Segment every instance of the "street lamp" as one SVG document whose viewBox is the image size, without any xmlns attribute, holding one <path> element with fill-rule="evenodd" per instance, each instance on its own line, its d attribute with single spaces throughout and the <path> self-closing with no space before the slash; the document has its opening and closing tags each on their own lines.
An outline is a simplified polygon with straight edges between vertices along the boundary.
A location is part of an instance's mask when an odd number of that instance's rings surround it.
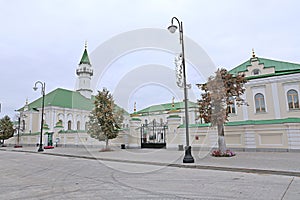
<svg viewBox="0 0 300 200">
<path fill-rule="evenodd" d="M 20 114 L 18 116 L 18 120 L 17 135 L 17 144 L 13 147 L 18 148 L 22 148 L 22 145 L 20 145 L 20 131 L 21 127 L 20 129 L 21 123 L 21 117 L 26 118 L 24 117 L 28 117 L 24 114 L 23 115 L 20 111 Z M 15 111 L 17 111 L 16 109 Z"/>
<path fill-rule="evenodd" d="M 194 163 L 194 159 L 192 156 L 191 151 L 191 147 L 189 144 L 189 126 L 188 107 L 188 96 L 187 92 L 188 89 L 186 81 L 185 59 L 184 54 L 184 47 L 183 32 L 183 28 L 182 21 L 180 22 L 177 17 L 173 17 L 171 20 L 171 24 L 168 28 L 168 29 L 171 33 L 175 33 L 177 29 L 177 26 L 173 24 L 174 19 L 175 20 L 178 22 L 179 28 L 179 37 L 182 50 L 181 56 L 182 56 L 183 77 L 183 81 L 184 97 L 185 115 L 185 119 L 186 137 L 186 142 L 185 155 L 183 161 L 183 163 Z"/>
<path fill-rule="evenodd" d="M 40 135 L 40 140 L 38 152 L 41 152 L 45 150 L 43 150 L 42 137 L 43 135 L 42 134 L 43 130 L 44 118 L 43 119 L 44 113 L 44 107 L 45 91 L 45 83 L 40 82 L 42 81 L 38 81 L 34 84 L 36 85 L 32 88 L 36 91 L 38 89 L 37 84 L 41 84 L 41 88 L 42 100 L 42 111 L 41 120 Z"/>
<path fill-rule="evenodd" d="M 21 118 L 22 117 L 18 116 L 18 121 L 17 136 L 17 144 L 13 147 L 17 148 L 21 148 L 22 147 L 19 143 L 20 139 L 20 135 L 19 137 L 20 133 L 20 124 Z"/>
</svg>

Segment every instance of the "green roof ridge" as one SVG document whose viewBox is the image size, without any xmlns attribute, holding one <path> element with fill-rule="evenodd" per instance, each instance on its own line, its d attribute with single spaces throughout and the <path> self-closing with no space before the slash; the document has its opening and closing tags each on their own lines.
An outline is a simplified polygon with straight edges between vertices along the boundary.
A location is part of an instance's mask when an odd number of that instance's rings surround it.
<svg viewBox="0 0 300 200">
<path fill-rule="evenodd" d="M 274 60 L 272 59 L 262 58 L 256 57 L 250 59 L 234 68 L 230 70 L 229 69 L 229 73 L 234 74 L 238 74 L 239 72 L 243 72 L 247 71 L 247 67 L 252 65 L 251 64 L 252 59 L 257 59 L 259 63 L 260 64 L 264 64 L 264 68 L 269 68 L 274 67 L 275 69 L 275 74 L 285 72 L 292 72 L 290 73 L 300 72 L 300 64 L 290 62 Z"/>
<path fill-rule="evenodd" d="M 137 114 L 147 113 L 151 112 L 164 111 L 169 111 L 173 109 L 174 110 L 183 109 L 184 107 L 184 102 L 175 102 L 173 108 L 172 105 L 174 103 L 169 103 L 153 105 L 143 109 L 137 112 Z M 198 106 L 197 103 L 196 103 L 189 101 L 188 102 L 188 106 L 189 108 L 193 107 L 197 107 Z"/>
<path fill-rule="evenodd" d="M 274 124 L 292 123 L 300 123 L 300 118 L 284 118 L 282 119 L 277 119 L 259 120 L 253 120 L 237 121 L 229 122 L 225 123 L 225 126 L 234 126 L 251 125 L 257 125 Z M 189 124 L 189 127 L 192 128 L 202 127 L 206 127 L 210 126 L 210 123 L 206 123 L 202 124 Z M 180 125 L 179 128 L 183 128 L 185 127 L 184 123 L 183 125 Z"/>
<path fill-rule="evenodd" d="M 141 119 L 139 118 L 131 118 L 132 121 L 141 121 Z"/>
<path fill-rule="evenodd" d="M 178 115 L 169 115 L 167 118 L 169 119 L 170 118 L 182 118 Z"/>
<path fill-rule="evenodd" d="M 91 97 L 91 99 L 85 97 L 78 92 L 60 88 L 58 88 L 54 90 L 45 95 L 45 101 L 44 105 L 45 107 L 49 106 L 53 106 L 65 108 L 77 109 L 90 111 L 93 109 L 94 103 L 93 105 L 94 100 L 94 96 Z M 42 100 L 42 96 L 34 101 L 27 105 L 29 109 L 37 108 L 41 108 Z M 24 106 L 23 108 L 20 109 L 24 109 Z"/>
<path fill-rule="evenodd" d="M 66 89 L 60 88 L 58 88 L 54 90 L 45 95 L 45 100 L 44 105 L 45 107 L 49 106 L 53 106 L 63 108 L 77 109 L 81 110 L 92 111 L 94 107 L 94 104 L 95 96 L 92 95 L 91 98 L 87 98 L 82 95 L 77 91 L 73 91 Z M 42 104 L 42 97 L 41 97 L 28 104 L 28 108 L 29 110 L 33 110 L 35 108 L 41 108 Z M 116 110 L 121 109 L 123 110 L 125 115 L 129 115 L 129 113 L 124 109 L 117 105 L 115 107 Z M 20 111 L 24 110 L 24 105 L 23 107 L 18 110 Z"/>
<path fill-rule="evenodd" d="M 300 118 L 284 118 L 282 119 L 275 119 L 259 120 L 250 120 L 242 121 L 228 122 L 224 125 L 229 126 L 246 125 L 257 125 L 270 124 L 274 124 L 291 123 L 300 123 Z"/>
</svg>

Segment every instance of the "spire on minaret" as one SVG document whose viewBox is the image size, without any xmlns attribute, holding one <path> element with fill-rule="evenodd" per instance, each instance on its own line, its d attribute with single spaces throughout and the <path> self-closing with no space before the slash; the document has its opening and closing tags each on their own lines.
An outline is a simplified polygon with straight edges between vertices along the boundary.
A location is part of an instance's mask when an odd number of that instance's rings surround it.
<svg viewBox="0 0 300 200">
<path fill-rule="evenodd" d="M 87 41 L 85 41 L 85 47 L 84 52 L 80 61 L 79 65 L 82 64 L 86 64 L 91 65 L 87 51 Z"/>
<path fill-rule="evenodd" d="M 90 62 L 87 50 L 87 41 L 85 41 L 85 46 L 84 51 L 76 71 L 77 77 L 78 75 L 76 86 L 76 91 L 80 92 L 82 95 L 88 98 L 91 98 L 92 91 L 90 83 L 91 82 L 91 78 L 93 75 L 93 71 L 92 66 Z"/>
</svg>

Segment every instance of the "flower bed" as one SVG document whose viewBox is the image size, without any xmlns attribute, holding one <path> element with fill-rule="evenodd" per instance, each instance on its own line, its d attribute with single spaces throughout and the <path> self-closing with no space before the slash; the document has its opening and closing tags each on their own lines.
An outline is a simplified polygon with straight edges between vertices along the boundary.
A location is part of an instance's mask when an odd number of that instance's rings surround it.
<svg viewBox="0 0 300 200">
<path fill-rule="evenodd" d="M 102 148 L 104 149 L 100 149 L 99 152 L 109 152 L 114 150 L 110 148 Z"/>
<path fill-rule="evenodd" d="M 219 150 L 214 150 L 211 154 L 212 156 L 217 157 L 231 157 L 237 155 L 235 153 L 230 150 L 226 150 L 226 152 L 222 152 Z"/>
<path fill-rule="evenodd" d="M 44 146 L 44 149 L 53 149 L 55 147 L 53 146 Z"/>
</svg>

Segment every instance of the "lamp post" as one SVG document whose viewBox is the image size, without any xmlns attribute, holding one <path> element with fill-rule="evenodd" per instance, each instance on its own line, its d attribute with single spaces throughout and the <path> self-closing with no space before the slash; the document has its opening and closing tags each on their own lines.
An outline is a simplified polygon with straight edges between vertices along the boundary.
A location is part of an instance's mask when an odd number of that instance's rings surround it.
<svg viewBox="0 0 300 200">
<path fill-rule="evenodd" d="M 20 145 L 20 133 L 21 127 L 20 129 L 21 125 L 21 117 L 26 118 L 24 117 L 28 117 L 24 114 L 20 113 L 18 117 L 18 121 L 17 134 L 17 144 L 13 147 L 18 148 L 22 148 L 22 145 Z M 15 111 L 17 111 L 16 109 Z"/>
<path fill-rule="evenodd" d="M 21 148 L 22 147 L 19 143 L 20 139 L 20 135 L 19 137 L 20 133 L 20 126 L 21 118 L 22 117 L 18 116 L 18 121 L 17 136 L 17 144 L 13 147 L 17 148 Z"/>
<path fill-rule="evenodd" d="M 41 120 L 40 135 L 40 140 L 38 152 L 40 152 L 44 151 L 43 148 L 42 139 L 43 135 L 42 134 L 43 130 L 44 118 L 43 119 L 44 113 L 44 107 L 45 91 L 45 83 L 40 82 L 42 81 L 37 81 L 34 86 L 33 89 L 36 91 L 38 89 L 37 84 L 40 84 L 41 85 L 42 101 L 42 111 Z"/>
<path fill-rule="evenodd" d="M 185 114 L 185 118 L 186 138 L 186 142 L 185 155 L 183 161 L 183 163 L 194 163 L 194 159 L 192 156 L 191 151 L 191 147 L 189 144 L 189 126 L 188 107 L 188 90 L 187 92 L 188 89 L 186 81 L 186 75 L 185 62 L 184 49 L 183 30 L 183 23 L 178 20 L 178 18 L 174 17 L 171 20 L 171 24 L 168 28 L 168 29 L 171 33 L 175 33 L 176 29 L 177 31 L 177 26 L 173 24 L 174 20 L 178 22 L 179 28 L 179 38 L 182 50 L 182 58 L 183 76 L 183 80 L 184 98 Z"/>
</svg>

